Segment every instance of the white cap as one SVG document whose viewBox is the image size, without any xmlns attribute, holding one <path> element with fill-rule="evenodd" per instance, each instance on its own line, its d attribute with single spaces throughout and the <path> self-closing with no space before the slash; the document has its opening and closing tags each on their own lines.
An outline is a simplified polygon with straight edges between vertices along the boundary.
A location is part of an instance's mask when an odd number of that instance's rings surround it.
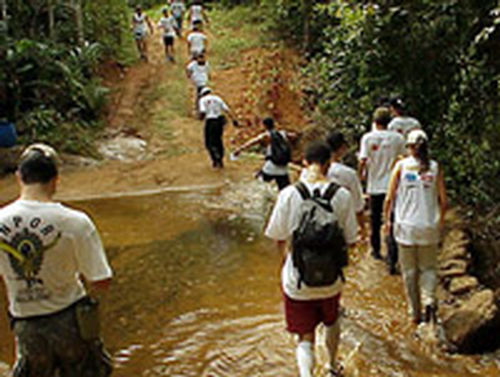
<svg viewBox="0 0 500 377">
<path fill-rule="evenodd" d="M 21 155 L 20 159 L 21 161 L 26 158 L 34 152 L 42 153 L 45 157 L 51 159 L 57 166 L 60 162 L 60 159 L 55 149 L 50 146 L 46 144 L 40 143 L 36 143 L 29 146 L 25 149 Z"/>
<path fill-rule="evenodd" d="M 201 90 L 200 95 L 204 96 L 202 95 L 204 95 L 208 94 L 212 92 L 211 88 L 207 87 L 205 87 Z"/>
<path fill-rule="evenodd" d="M 408 145 L 415 144 L 420 141 L 418 140 L 424 139 L 422 140 L 428 141 L 428 137 L 426 133 L 422 130 L 420 129 L 416 129 L 414 130 L 413 130 L 408 134 L 406 144 Z"/>
</svg>

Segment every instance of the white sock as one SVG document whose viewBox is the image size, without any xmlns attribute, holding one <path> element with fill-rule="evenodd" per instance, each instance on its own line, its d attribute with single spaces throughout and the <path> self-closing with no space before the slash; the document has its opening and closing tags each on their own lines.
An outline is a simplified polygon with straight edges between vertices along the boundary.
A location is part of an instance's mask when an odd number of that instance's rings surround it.
<svg viewBox="0 0 500 377">
<path fill-rule="evenodd" d="M 296 353 L 297 361 L 300 377 L 313 377 L 313 371 L 315 362 L 313 346 L 312 342 L 306 341 L 301 341 L 297 347 Z"/>
</svg>

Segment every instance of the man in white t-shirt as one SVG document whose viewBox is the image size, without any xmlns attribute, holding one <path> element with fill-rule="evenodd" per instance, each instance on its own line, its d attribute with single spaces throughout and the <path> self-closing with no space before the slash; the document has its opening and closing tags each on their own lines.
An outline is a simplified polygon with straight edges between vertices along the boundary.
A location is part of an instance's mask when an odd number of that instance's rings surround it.
<svg viewBox="0 0 500 377">
<path fill-rule="evenodd" d="M 332 284 L 312 287 L 301 281 L 300 275 L 293 259 L 289 244 L 301 221 L 300 214 L 300 207 L 304 200 L 297 185 L 287 187 L 280 192 L 265 232 L 266 236 L 276 241 L 279 250 L 286 257 L 282 268 L 281 279 L 285 308 L 285 317 L 288 331 L 299 336 L 296 355 L 300 377 L 312 377 L 315 363 L 314 348 L 315 331 L 320 322 L 325 325 L 327 347 L 330 361 L 329 370 L 330 376 L 340 375 L 340 369 L 336 364 L 336 356 L 340 337 L 339 304 L 343 282 L 340 276 Z M 316 193 L 325 196 L 332 186 L 326 177 L 330 161 L 330 150 L 327 144 L 323 142 L 313 142 L 306 147 L 305 158 L 308 167 L 307 178 L 301 182 L 310 194 Z M 349 192 L 346 188 L 338 187 L 329 202 L 343 232 L 344 239 L 347 245 L 354 245 L 357 239 L 357 226 L 354 206 Z M 331 249 L 332 253 L 339 251 Z"/>
<path fill-rule="evenodd" d="M 211 88 L 205 87 L 200 92 L 201 97 L 199 107 L 200 117 L 205 120 L 204 136 L 206 149 L 209 153 L 214 168 L 223 168 L 224 147 L 223 142 L 223 134 L 226 121 L 224 114 L 227 114 L 232 120 L 233 126 L 238 127 L 238 122 L 228 106 L 218 95 L 212 94 Z"/>
<path fill-rule="evenodd" d="M 188 18 L 192 28 L 196 23 L 200 23 L 204 22 L 208 24 L 209 22 L 208 18 L 202 4 L 202 0 L 194 0 L 192 5 L 190 6 L 188 14 Z"/>
<path fill-rule="evenodd" d="M 175 20 L 177 25 L 176 28 L 177 35 L 182 38 L 182 32 L 184 15 L 186 10 L 186 7 L 183 0 L 174 0 L 170 5 L 170 9 L 173 16 Z"/>
<path fill-rule="evenodd" d="M 391 121 L 388 126 L 388 130 L 397 132 L 401 134 L 404 138 L 413 130 L 422 128 L 420 123 L 417 119 L 407 115 L 404 113 L 406 112 L 405 105 L 401 98 L 397 97 L 390 100 L 390 110 L 393 117 Z"/>
<path fill-rule="evenodd" d="M 391 171 L 398 157 L 405 154 L 405 140 L 401 134 L 387 130 L 387 126 L 391 119 L 390 110 L 385 107 L 378 107 L 374 114 L 374 122 L 376 129 L 363 135 L 361 142 L 361 147 L 359 155 L 359 173 L 362 181 L 367 180 L 367 192 L 370 196 L 371 244 L 371 249 L 372 256 L 376 259 L 381 259 L 380 248 L 381 250 L 381 241 L 380 232 L 382 224 L 382 213 L 383 205 L 387 191 Z"/>
<path fill-rule="evenodd" d="M 201 89 L 207 86 L 209 82 L 210 78 L 210 67 L 209 63 L 205 60 L 205 55 L 201 54 L 195 57 L 186 67 L 186 74 L 188 78 L 192 81 L 195 91 L 195 114 L 199 113 L 198 112 L 199 102 Z"/>
<path fill-rule="evenodd" d="M 58 181 L 57 154 L 51 147 L 43 144 L 36 144 L 28 147 L 21 157 L 17 172 L 21 198 L 0 210 L 0 275 L 6 284 L 12 326 L 16 340 L 16 364 L 14 368 L 14 376 L 51 377 L 56 375 L 82 377 L 86 376 L 105 377 L 111 373 L 111 365 L 96 331 L 91 331 L 79 321 L 97 323 L 96 302 L 89 298 L 85 284 L 92 289 L 108 287 L 112 274 L 100 238 L 94 224 L 86 214 L 53 201 Z"/>
<path fill-rule="evenodd" d="M 163 31 L 163 44 L 164 42 L 166 60 L 174 62 L 174 45 L 175 37 L 176 33 L 177 23 L 173 16 L 170 16 L 167 7 L 162 12 L 162 16 L 158 23 L 158 28 Z"/>
<path fill-rule="evenodd" d="M 151 34 L 154 34 L 154 29 L 152 24 L 149 18 L 142 10 L 140 6 L 137 6 L 132 19 L 132 28 L 138 51 L 142 60 L 148 61 L 148 56 L 147 52 L 148 48 L 147 43 L 147 32 L 148 26 Z"/>
<path fill-rule="evenodd" d="M 191 33 L 189 33 L 187 37 L 188 55 L 189 58 L 194 58 L 199 55 L 208 53 L 208 39 L 202 31 L 202 26 L 201 22 L 196 22 Z"/>
</svg>

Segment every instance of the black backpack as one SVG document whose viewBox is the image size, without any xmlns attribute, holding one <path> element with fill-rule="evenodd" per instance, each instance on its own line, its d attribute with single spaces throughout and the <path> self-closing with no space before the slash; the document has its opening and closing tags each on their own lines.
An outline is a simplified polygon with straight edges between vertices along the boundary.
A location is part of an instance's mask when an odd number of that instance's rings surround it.
<svg viewBox="0 0 500 377">
<path fill-rule="evenodd" d="M 302 282 L 311 287 L 318 287 L 331 285 L 340 277 L 345 280 L 341 269 L 347 265 L 348 261 L 347 246 L 342 229 L 330 203 L 339 188 L 337 184 L 331 183 L 323 195 L 317 190 L 311 195 L 304 183 L 300 182 L 295 185 L 303 200 L 299 209 L 300 219 L 299 225 L 293 233 L 292 244 L 292 258 L 294 266 L 299 272 L 298 288 L 300 289 Z"/>
<path fill-rule="evenodd" d="M 282 134 L 277 131 L 273 130 L 270 131 L 271 145 L 271 153 L 267 158 L 271 160 L 275 165 L 282 166 L 286 166 L 291 160 L 291 149 L 289 144 Z"/>
</svg>

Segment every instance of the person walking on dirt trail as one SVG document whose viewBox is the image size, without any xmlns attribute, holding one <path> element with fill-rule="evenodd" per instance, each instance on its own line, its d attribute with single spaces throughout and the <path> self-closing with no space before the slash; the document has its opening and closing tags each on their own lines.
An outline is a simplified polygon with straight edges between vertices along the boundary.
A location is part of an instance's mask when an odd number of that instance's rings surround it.
<svg viewBox="0 0 500 377">
<path fill-rule="evenodd" d="M 284 131 L 279 131 L 275 129 L 274 119 L 270 118 L 266 118 L 262 121 L 265 131 L 250 140 L 235 150 L 232 155 L 236 156 L 245 150 L 255 145 L 260 144 L 266 145 L 266 161 L 256 177 L 260 177 L 266 182 L 275 181 L 280 191 L 290 184 L 288 165 L 291 160 L 291 148 L 288 139 L 288 133 Z M 294 136 L 292 133 L 290 136 Z"/>
<path fill-rule="evenodd" d="M 359 227 L 363 236 L 365 235 L 365 227 L 363 214 L 365 205 L 363 194 L 362 186 L 358 176 L 356 170 L 342 163 L 342 161 L 348 150 L 348 144 L 343 133 L 339 131 L 332 131 L 327 136 L 326 140 L 331 149 L 332 155 L 330 166 L 327 173 L 327 178 L 331 181 L 336 183 L 348 189 L 351 195 L 355 209 Z"/>
<path fill-rule="evenodd" d="M 147 43 L 147 28 L 149 27 L 151 34 L 154 34 L 154 29 L 152 24 L 148 16 L 142 12 L 141 6 L 137 6 L 134 14 L 132 18 L 132 28 L 138 51 L 142 60 L 148 61 L 147 52 L 148 48 Z"/>
<path fill-rule="evenodd" d="M 199 116 L 199 103 L 201 91 L 204 87 L 208 85 L 210 78 L 210 65 L 206 60 L 204 54 L 196 55 L 196 58 L 189 63 L 186 68 L 186 74 L 188 78 L 192 81 L 195 91 L 195 112 L 196 116 Z"/>
<path fill-rule="evenodd" d="M 208 26 L 209 20 L 207 16 L 201 0 L 194 0 L 192 5 L 190 7 L 188 13 L 188 18 L 190 22 L 191 28 L 193 28 L 196 23 L 201 23 L 205 22 Z"/>
<path fill-rule="evenodd" d="M 171 12 L 176 22 L 176 32 L 178 36 L 178 37 L 182 38 L 183 23 L 184 17 L 186 11 L 186 7 L 183 0 L 175 0 L 171 2 L 170 7 Z"/>
<path fill-rule="evenodd" d="M 200 118 L 205 120 L 204 134 L 205 146 L 210 156 L 213 168 L 223 168 L 223 160 L 224 154 L 223 137 L 224 127 L 227 122 L 226 118 L 223 114 L 227 114 L 231 119 L 233 123 L 233 126 L 238 127 L 238 122 L 228 106 L 218 95 L 212 94 L 212 90 L 206 86 L 200 91 L 201 97 L 199 106 Z"/>
<path fill-rule="evenodd" d="M 208 52 L 208 39 L 202 30 L 202 21 L 196 21 L 192 32 L 189 33 L 186 40 L 187 41 L 188 57 L 190 58 L 194 58 L 199 55 L 204 54 L 205 56 Z"/>
<path fill-rule="evenodd" d="M 300 377 L 312 377 L 315 364 L 314 350 L 316 328 L 321 323 L 325 324 L 326 342 L 329 357 L 328 376 L 340 376 L 342 367 L 336 362 L 336 358 L 340 335 L 339 309 L 341 292 L 344 279 L 342 269 L 347 263 L 347 248 L 357 241 L 357 225 L 354 206 L 349 191 L 328 180 L 326 176 L 330 163 L 330 148 L 325 142 L 313 142 L 306 147 L 305 158 L 308 172 L 306 179 L 301 179 L 297 184 L 289 186 L 280 192 L 264 234 L 275 241 L 279 251 L 283 253 L 285 260 L 281 274 L 281 282 L 283 293 L 287 331 L 298 336 L 296 356 Z"/>
<path fill-rule="evenodd" d="M 17 350 L 13 376 L 34 377 L 108 377 L 112 369 L 111 361 L 101 342 L 98 329 L 97 302 L 89 296 L 85 286 L 90 287 L 91 291 L 104 289 L 108 287 L 112 274 L 96 227 L 88 216 L 82 212 L 71 209 L 53 200 L 58 184 L 58 159 L 55 150 L 45 144 L 34 144 L 24 151 L 18 164 L 17 177 L 20 188 L 20 198 L 0 210 L 0 275 L 5 283 L 9 305 L 8 310 Z"/>
<path fill-rule="evenodd" d="M 420 123 L 417 119 L 410 116 L 406 115 L 406 107 L 404 103 L 401 98 L 395 97 L 390 100 L 390 110 L 393 117 L 387 128 L 391 131 L 399 132 L 401 134 L 406 138 L 411 131 L 415 129 L 420 129 L 422 128 Z"/>
<path fill-rule="evenodd" d="M 162 16 L 158 24 L 158 28 L 163 31 L 163 42 L 165 49 L 166 61 L 174 62 L 174 42 L 176 34 L 176 26 L 177 24 L 173 16 L 170 16 L 167 8 L 164 8 L 162 12 Z"/>
<path fill-rule="evenodd" d="M 387 130 L 387 126 L 391 119 L 390 110 L 385 107 L 380 107 L 375 110 L 374 117 L 374 122 L 376 130 L 369 132 L 362 136 L 359 158 L 359 174 L 362 181 L 367 180 L 367 186 L 366 190 L 370 197 L 370 209 L 371 235 L 370 239 L 372 256 L 376 259 L 382 259 L 380 251 L 381 249 L 381 237 L 380 232 L 382 224 L 382 215 L 383 205 L 387 191 L 391 171 L 398 157 L 405 154 L 405 140 L 401 134 Z M 393 250 L 388 250 L 390 260 Z"/>
<path fill-rule="evenodd" d="M 437 256 L 441 240 L 447 206 L 447 198 L 442 169 L 436 161 L 429 157 L 428 138 L 423 130 L 414 130 L 409 133 L 406 143 L 409 151 L 409 156 L 399 161 L 393 170 L 390 182 L 388 195 L 384 206 L 385 224 L 384 228 L 387 233 L 393 227 L 400 252 L 400 262 L 409 308 L 410 315 L 414 323 L 418 324 L 422 319 L 426 322 L 436 322 L 436 302 L 435 293 L 437 282 Z M 392 223 L 389 216 L 396 201 L 394 222 Z"/>
</svg>

